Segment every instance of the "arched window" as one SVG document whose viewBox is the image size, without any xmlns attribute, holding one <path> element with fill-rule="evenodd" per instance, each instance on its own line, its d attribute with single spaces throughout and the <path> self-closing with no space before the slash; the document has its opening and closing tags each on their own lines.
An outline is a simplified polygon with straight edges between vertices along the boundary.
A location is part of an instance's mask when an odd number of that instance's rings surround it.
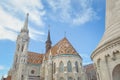
<svg viewBox="0 0 120 80">
<path fill-rule="evenodd" d="M 68 80 L 73 80 L 73 78 L 72 77 L 68 77 Z"/>
<path fill-rule="evenodd" d="M 81 80 L 79 76 L 77 80 Z"/>
<path fill-rule="evenodd" d="M 59 80 L 64 80 L 63 76 L 62 78 L 61 76 Z"/>
<path fill-rule="evenodd" d="M 53 71 L 55 74 L 56 70 L 56 64 L 54 62 L 53 67 Z"/>
<path fill-rule="evenodd" d="M 31 74 L 34 74 L 36 72 L 33 70 L 31 70 Z"/>
<path fill-rule="evenodd" d="M 18 56 L 16 54 L 16 58 L 15 62 L 17 63 Z"/>
<path fill-rule="evenodd" d="M 61 61 L 59 65 L 59 72 L 64 72 L 64 65 L 62 61 Z"/>
<path fill-rule="evenodd" d="M 67 70 L 68 72 L 72 72 L 72 66 L 70 61 L 68 61 L 67 66 Z"/>
<path fill-rule="evenodd" d="M 76 72 L 79 72 L 78 67 L 78 62 L 76 60 L 75 64 Z"/>
<path fill-rule="evenodd" d="M 24 76 L 22 74 L 21 76 L 21 80 L 24 80 Z"/>
<path fill-rule="evenodd" d="M 23 52 L 24 48 L 24 46 L 23 44 L 21 51 Z"/>
<path fill-rule="evenodd" d="M 18 43 L 17 51 L 19 51 L 20 45 Z"/>
</svg>

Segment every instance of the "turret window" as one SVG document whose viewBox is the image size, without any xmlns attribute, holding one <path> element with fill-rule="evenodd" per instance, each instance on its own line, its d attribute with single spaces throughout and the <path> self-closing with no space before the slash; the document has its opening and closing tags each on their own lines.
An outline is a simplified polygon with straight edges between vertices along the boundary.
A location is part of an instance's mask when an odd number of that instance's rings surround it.
<svg viewBox="0 0 120 80">
<path fill-rule="evenodd" d="M 59 65 L 59 72 L 64 72 L 64 65 L 62 61 L 61 61 Z"/>
<path fill-rule="evenodd" d="M 67 66 L 67 70 L 68 72 L 72 72 L 72 65 L 70 61 L 68 61 Z"/>
</svg>

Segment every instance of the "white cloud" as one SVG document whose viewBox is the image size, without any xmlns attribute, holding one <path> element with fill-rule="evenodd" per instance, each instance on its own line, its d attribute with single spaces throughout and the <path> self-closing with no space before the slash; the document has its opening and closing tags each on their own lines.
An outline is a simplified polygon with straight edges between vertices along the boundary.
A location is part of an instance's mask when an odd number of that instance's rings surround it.
<svg viewBox="0 0 120 80">
<path fill-rule="evenodd" d="M 40 0 L 19 0 L 21 1 L 15 0 L 10 0 L 8 1 L 0 1 L 0 39 L 7 39 L 13 41 L 15 41 L 17 36 L 17 32 L 20 32 L 20 30 L 23 26 L 24 24 L 24 20 L 22 18 L 26 19 L 25 18 L 24 14 L 25 15 L 28 11 L 30 14 L 30 16 L 29 21 L 33 23 L 31 24 L 33 25 L 29 24 L 30 34 L 30 38 L 34 39 L 35 40 L 39 40 L 36 38 L 40 38 L 38 37 L 44 35 L 44 32 L 36 30 L 35 27 L 30 27 L 34 25 L 32 24 L 42 27 L 44 26 L 44 21 L 43 23 L 42 16 L 46 15 L 45 14 L 45 11 L 43 10 L 44 6 L 41 4 Z M 42 42 L 42 37 L 41 40 Z M 40 11 L 41 10 L 43 11 Z"/>
<path fill-rule="evenodd" d="M 56 18 L 55 20 L 68 23 L 70 24 L 72 23 L 74 25 L 79 25 L 84 24 L 94 19 L 96 19 L 96 13 L 92 7 L 91 4 L 92 6 L 92 0 L 57 0 L 59 1 L 53 0 L 47 0 L 49 5 L 50 5 L 51 8 L 53 12 L 50 16 L 53 16 L 54 13 L 54 17 L 51 18 Z"/>
<path fill-rule="evenodd" d="M 29 20 L 30 24 L 29 25 L 30 33 L 30 37 L 35 40 L 41 39 L 41 41 L 43 41 L 41 36 L 44 35 L 44 32 L 40 30 L 41 28 L 41 27 L 45 26 L 45 22 L 44 20 L 46 17 L 43 16 L 47 16 L 48 21 L 49 19 L 50 21 L 52 17 L 52 20 L 70 24 L 75 25 L 79 25 L 84 24 L 92 20 L 96 17 L 96 13 L 93 9 L 91 5 L 92 4 L 92 0 L 56 0 L 47 0 L 47 1 L 49 5 L 43 5 L 42 1 L 40 0 L 11 0 L 7 1 L 5 0 L 1 0 L 0 3 L 0 39 L 8 39 L 14 41 L 16 40 L 17 32 L 20 32 L 20 30 L 23 26 L 25 15 L 27 12 L 30 13 Z M 45 6 L 48 6 L 52 9 L 46 9 Z M 48 11 L 50 12 L 47 12 Z"/>
<path fill-rule="evenodd" d="M 41 17 L 44 16 L 45 12 L 43 9 L 44 7 L 41 2 L 40 0 L 34 0 L 36 1 L 32 0 L 18 0 L 20 1 L 16 0 L 10 0 L 7 2 L 2 2 L 2 6 L 6 8 L 6 10 L 10 11 L 8 12 L 14 15 L 16 15 L 17 13 L 17 15 L 21 13 L 23 15 L 27 13 L 30 13 L 30 20 L 34 22 L 32 23 L 38 24 L 36 25 L 43 26 L 44 24 L 44 22 L 43 22 Z"/>
<path fill-rule="evenodd" d="M 80 14 L 76 15 L 76 18 L 73 19 L 73 24 L 78 24 L 76 25 L 81 24 L 85 24 L 85 23 L 90 21 L 94 19 L 94 18 L 98 18 L 96 17 L 96 13 L 91 9 L 93 8 L 89 8 L 85 10 L 82 15 Z"/>
<path fill-rule="evenodd" d="M 4 66 L 0 65 L 0 70 L 4 70 L 6 68 Z"/>
<path fill-rule="evenodd" d="M 10 69 L 2 65 L 0 65 L 0 78 L 1 80 L 2 76 L 6 77 L 7 75 L 7 71 Z"/>
</svg>

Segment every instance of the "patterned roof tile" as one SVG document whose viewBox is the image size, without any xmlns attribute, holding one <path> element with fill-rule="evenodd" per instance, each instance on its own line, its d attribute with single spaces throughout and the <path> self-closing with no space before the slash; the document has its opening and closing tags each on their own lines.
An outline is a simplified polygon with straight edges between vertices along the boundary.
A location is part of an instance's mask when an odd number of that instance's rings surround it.
<svg viewBox="0 0 120 80">
<path fill-rule="evenodd" d="M 33 64 L 41 64 L 43 59 L 43 55 L 45 54 L 41 54 L 33 52 L 28 52 L 28 58 L 27 62 Z"/>
</svg>

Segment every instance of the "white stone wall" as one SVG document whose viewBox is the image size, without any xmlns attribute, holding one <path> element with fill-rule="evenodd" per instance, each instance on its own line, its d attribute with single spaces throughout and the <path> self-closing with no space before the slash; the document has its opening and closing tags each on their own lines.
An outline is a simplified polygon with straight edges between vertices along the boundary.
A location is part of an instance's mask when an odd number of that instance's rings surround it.
<svg viewBox="0 0 120 80">
<path fill-rule="evenodd" d="M 93 58 L 94 63 L 96 64 L 97 71 L 99 78 L 98 76 L 99 79 L 97 80 L 113 80 L 113 74 L 112 76 L 113 70 L 119 63 L 120 65 L 120 40 L 116 43 L 114 43 L 110 44 L 109 42 L 109 46 L 106 47 L 98 52 Z"/>
<path fill-rule="evenodd" d="M 26 73 L 27 73 L 27 80 L 33 80 L 40 76 L 40 67 L 42 66 L 40 64 L 29 64 L 27 65 L 27 70 L 26 70 Z M 30 79 L 31 78 L 31 79 Z M 33 79 L 32 79 L 33 78 Z"/>
<path fill-rule="evenodd" d="M 56 66 L 56 71 L 54 75 L 53 73 L 53 80 L 58 80 L 62 77 L 65 79 L 63 80 L 67 80 L 69 78 L 67 77 L 71 77 L 76 80 L 77 80 L 78 77 L 82 78 L 81 77 L 83 73 L 82 70 L 82 59 L 77 55 L 61 55 L 53 57 L 53 65 L 55 62 Z M 63 72 L 59 72 L 59 65 L 61 61 L 64 63 L 64 72 L 62 73 Z M 67 69 L 67 62 L 70 61 L 72 65 L 72 72 L 68 72 Z M 78 64 L 79 71 L 77 74 L 75 67 L 75 63 L 77 60 Z"/>
</svg>

